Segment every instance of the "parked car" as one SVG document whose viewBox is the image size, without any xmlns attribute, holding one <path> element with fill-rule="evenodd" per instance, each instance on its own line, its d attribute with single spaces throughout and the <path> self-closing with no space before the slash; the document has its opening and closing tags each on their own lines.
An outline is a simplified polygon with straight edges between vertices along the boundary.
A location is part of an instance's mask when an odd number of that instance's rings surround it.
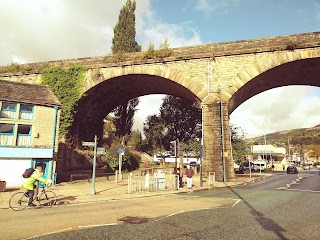
<svg viewBox="0 0 320 240">
<path fill-rule="evenodd" d="M 195 167 L 197 166 L 197 162 L 193 161 L 192 160 L 189 164 L 190 166 Z"/>
<path fill-rule="evenodd" d="M 292 173 L 297 174 L 298 172 L 297 168 L 294 166 L 288 166 L 287 169 L 287 174 L 288 174 Z"/>
<path fill-rule="evenodd" d="M 303 170 L 310 170 L 310 165 L 304 165 L 303 168 Z"/>
</svg>

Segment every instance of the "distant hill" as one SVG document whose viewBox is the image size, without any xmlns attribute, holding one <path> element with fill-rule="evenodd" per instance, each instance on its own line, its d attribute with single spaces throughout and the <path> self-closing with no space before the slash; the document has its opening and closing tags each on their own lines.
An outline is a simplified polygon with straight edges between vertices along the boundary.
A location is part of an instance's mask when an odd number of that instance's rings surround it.
<svg viewBox="0 0 320 240">
<path fill-rule="evenodd" d="M 316 126 L 309 128 L 304 128 L 288 130 L 282 131 L 266 134 L 266 140 L 267 144 L 275 144 L 279 146 L 283 143 L 288 143 L 288 138 L 290 138 L 290 144 L 294 145 L 298 144 L 303 145 L 320 144 L 320 124 Z M 264 136 L 260 136 L 255 138 L 245 139 L 248 144 L 260 143 L 258 144 L 264 144 Z"/>
</svg>

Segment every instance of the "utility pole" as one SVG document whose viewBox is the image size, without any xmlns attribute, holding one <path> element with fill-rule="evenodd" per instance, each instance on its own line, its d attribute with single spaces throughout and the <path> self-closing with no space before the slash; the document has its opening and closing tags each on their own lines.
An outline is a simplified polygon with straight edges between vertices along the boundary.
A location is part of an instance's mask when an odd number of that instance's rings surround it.
<svg viewBox="0 0 320 240">
<path fill-rule="evenodd" d="M 225 151 L 225 143 L 224 128 L 223 107 L 222 92 L 222 88 L 220 84 L 219 83 L 218 87 L 220 95 L 220 112 L 221 126 L 221 130 L 222 148 L 222 152 L 223 170 L 223 181 L 226 182 L 226 170 L 225 155 L 224 157 Z M 232 86 L 227 86 L 224 88 L 228 88 Z"/>
<path fill-rule="evenodd" d="M 290 138 L 288 138 L 288 149 L 289 159 L 289 163 L 291 161 L 290 150 Z M 289 165 L 289 164 L 288 163 L 288 165 Z"/>
<path fill-rule="evenodd" d="M 223 168 L 223 181 L 226 182 L 226 172 L 224 152 L 225 152 L 224 136 L 224 132 L 223 115 L 223 111 L 222 94 L 221 88 L 219 85 L 220 99 L 220 111 L 221 117 L 220 115 L 221 121 L 221 127 L 222 143 L 222 152 Z"/>
</svg>

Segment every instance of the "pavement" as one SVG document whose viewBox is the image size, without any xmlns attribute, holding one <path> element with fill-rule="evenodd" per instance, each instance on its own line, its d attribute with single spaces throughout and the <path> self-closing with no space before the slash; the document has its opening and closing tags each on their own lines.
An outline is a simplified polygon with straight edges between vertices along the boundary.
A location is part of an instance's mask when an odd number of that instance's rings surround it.
<svg viewBox="0 0 320 240">
<path fill-rule="evenodd" d="M 216 182 L 210 186 L 207 185 L 206 179 L 204 179 L 202 188 L 200 184 L 199 174 L 193 177 L 193 188 L 189 190 L 186 186 L 180 189 L 153 191 L 140 191 L 133 193 L 128 193 L 128 175 L 123 174 L 123 180 L 115 182 L 115 176 L 109 176 L 109 178 L 101 177 L 96 178 L 93 185 L 92 180 L 81 180 L 70 182 L 63 182 L 49 188 L 56 193 L 58 205 L 73 204 L 85 203 L 116 200 L 132 198 L 138 198 L 162 195 L 167 194 L 175 194 L 185 192 L 206 190 L 211 189 L 245 184 L 252 181 L 256 181 L 272 174 L 255 175 L 250 177 L 247 175 L 238 176 L 233 182 Z M 6 191 L 0 193 L 0 209 L 9 209 L 9 199 L 14 193 L 25 190 L 22 188 L 6 188 Z M 145 176 L 141 176 L 137 174 L 132 176 L 132 179 L 139 181 L 143 184 L 145 180 Z"/>
</svg>

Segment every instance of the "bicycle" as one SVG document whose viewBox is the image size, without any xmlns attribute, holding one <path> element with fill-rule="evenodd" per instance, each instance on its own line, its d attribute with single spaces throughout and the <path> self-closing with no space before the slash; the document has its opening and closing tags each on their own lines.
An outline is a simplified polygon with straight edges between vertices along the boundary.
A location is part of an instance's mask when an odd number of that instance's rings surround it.
<svg viewBox="0 0 320 240">
<path fill-rule="evenodd" d="M 12 210 L 16 211 L 20 211 L 25 209 L 28 205 L 29 199 L 28 192 L 27 190 L 24 192 L 18 192 L 12 195 L 9 201 L 9 205 Z M 53 191 L 45 189 L 45 186 L 43 186 L 41 191 L 35 196 L 33 200 L 37 200 L 39 203 L 41 207 L 51 207 L 56 204 L 56 195 Z"/>
</svg>

